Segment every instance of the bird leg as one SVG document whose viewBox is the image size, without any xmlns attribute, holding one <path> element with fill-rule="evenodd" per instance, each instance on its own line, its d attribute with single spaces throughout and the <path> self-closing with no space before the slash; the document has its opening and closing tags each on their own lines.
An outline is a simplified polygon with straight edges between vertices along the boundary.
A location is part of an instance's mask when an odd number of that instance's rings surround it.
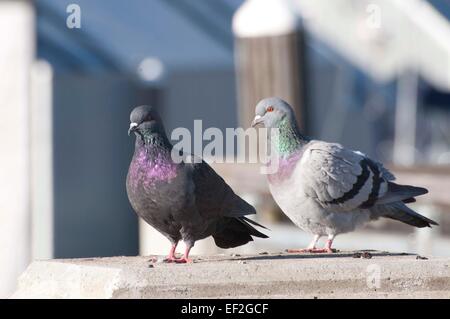
<svg viewBox="0 0 450 319">
<path fill-rule="evenodd" d="M 178 243 L 174 243 L 171 247 L 170 251 L 166 259 L 164 259 L 164 262 L 170 263 L 175 262 L 178 260 L 175 255 L 176 248 Z"/>
<path fill-rule="evenodd" d="M 193 262 L 192 259 L 189 259 L 189 253 L 193 245 L 189 244 L 186 244 L 186 247 L 184 255 L 179 259 L 176 259 L 175 262 L 178 263 L 191 263 Z"/>
<path fill-rule="evenodd" d="M 330 248 L 333 243 L 334 237 L 336 237 L 336 235 L 328 235 L 328 239 L 325 243 L 325 247 L 321 248 L 315 248 L 316 244 L 320 237 L 316 237 L 318 236 L 316 235 L 311 243 L 306 249 L 299 249 L 294 252 L 303 253 L 335 253 L 337 249 Z M 292 251 L 287 251 L 290 252 Z"/>
<path fill-rule="evenodd" d="M 332 253 L 336 252 L 336 250 L 331 248 L 335 235 L 329 235 L 324 248 L 316 248 L 317 241 L 319 240 L 321 236 L 315 234 L 313 239 L 307 248 L 301 249 L 290 249 L 286 250 L 286 252 L 291 253 Z"/>
<path fill-rule="evenodd" d="M 324 250 L 328 253 L 332 253 L 336 252 L 336 250 L 332 248 L 332 244 L 335 237 L 335 235 L 328 235 L 328 238 L 325 245 Z"/>
<path fill-rule="evenodd" d="M 291 253 L 305 253 L 322 252 L 326 252 L 322 250 L 324 249 L 319 249 L 315 247 L 317 243 L 321 236 L 319 235 L 314 235 L 313 239 L 310 243 L 307 248 L 299 249 L 287 249 L 286 252 Z"/>
</svg>

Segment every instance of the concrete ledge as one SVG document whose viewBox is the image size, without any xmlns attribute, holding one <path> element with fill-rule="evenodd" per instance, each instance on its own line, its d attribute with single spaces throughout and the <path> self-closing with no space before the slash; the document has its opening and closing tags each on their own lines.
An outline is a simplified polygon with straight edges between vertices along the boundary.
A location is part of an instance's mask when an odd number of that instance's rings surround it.
<svg viewBox="0 0 450 319">
<path fill-rule="evenodd" d="M 196 257 L 194 264 L 166 264 L 161 262 L 151 263 L 148 257 L 124 257 L 38 261 L 33 262 L 19 279 L 19 287 L 11 298 L 219 298 L 397 298 L 450 298 L 450 258 L 441 258 L 417 259 L 416 255 L 395 254 L 372 252 L 368 255 L 356 258 L 355 252 L 343 252 L 323 255 L 311 254 L 300 255 L 282 253 L 239 256 L 222 255 L 207 257 Z"/>
</svg>

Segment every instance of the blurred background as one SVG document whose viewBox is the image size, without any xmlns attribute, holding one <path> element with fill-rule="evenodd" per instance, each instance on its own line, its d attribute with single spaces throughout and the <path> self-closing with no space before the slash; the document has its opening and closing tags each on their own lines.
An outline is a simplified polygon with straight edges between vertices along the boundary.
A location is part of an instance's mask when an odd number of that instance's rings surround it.
<svg viewBox="0 0 450 319">
<path fill-rule="evenodd" d="M 417 230 L 395 221 L 380 220 L 355 233 L 338 236 L 334 246 L 339 249 L 370 249 L 450 256 L 450 1 L 446 0 L 169 0 L 34 0 L 2 0 L 0 4 L 0 131 L 0 297 L 6 297 L 14 290 L 17 277 L 33 259 L 61 258 L 168 253 L 168 241 L 148 226 L 140 223 L 129 205 L 125 188 L 125 179 L 135 140 L 127 136 L 130 110 L 140 104 L 153 104 L 159 109 L 168 132 L 177 127 L 192 129 L 194 119 L 203 119 L 203 128 L 249 127 L 255 106 L 262 97 L 281 96 L 293 105 L 304 133 L 315 138 L 341 143 L 350 148 L 358 149 L 383 162 L 397 175 L 399 183 L 421 185 L 431 190 L 414 205 L 415 209 L 439 222 L 439 227 Z M 270 240 L 260 240 L 233 251 L 220 251 L 209 238 L 196 244 L 193 254 L 276 251 L 306 246 L 311 237 L 292 225 L 272 201 L 265 181 L 256 164 L 213 164 L 214 167 L 237 192 L 258 208 L 257 220 L 270 227 Z"/>
</svg>

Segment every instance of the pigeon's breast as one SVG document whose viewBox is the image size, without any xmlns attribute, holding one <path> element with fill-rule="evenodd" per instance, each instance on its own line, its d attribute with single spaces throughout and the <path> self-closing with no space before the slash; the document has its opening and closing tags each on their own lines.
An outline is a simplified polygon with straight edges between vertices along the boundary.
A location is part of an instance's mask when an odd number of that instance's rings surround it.
<svg viewBox="0 0 450 319">
<path fill-rule="evenodd" d="M 157 186 L 160 182 L 169 183 L 177 177 L 177 169 L 178 165 L 172 161 L 168 155 L 164 154 L 158 154 L 151 156 L 147 154 L 144 149 L 136 154 L 130 165 L 128 176 L 130 187 L 135 188 L 142 185 L 146 190 Z"/>
<path fill-rule="evenodd" d="M 299 161 L 301 158 L 303 152 L 299 151 L 299 152 L 295 153 L 290 156 L 285 158 L 281 157 L 276 158 L 276 161 L 271 161 L 270 165 L 275 167 L 275 172 L 266 176 L 270 184 L 275 185 L 286 183 L 291 179 Z"/>
<path fill-rule="evenodd" d="M 187 172 L 181 164 L 169 163 L 158 164 L 153 162 L 154 166 L 143 165 L 138 161 L 131 163 L 128 175 L 127 186 L 127 192 L 132 207 L 139 217 L 167 237 L 176 240 L 180 240 L 180 233 L 186 213 L 194 204 L 192 184 L 186 176 Z"/>
<path fill-rule="evenodd" d="M 279 165 L 279 169 L 276 174 L 268 175 L 269 187 L 271 193 L 275 201 L 284 213 L 299 227 L 308 232 L 313 232 L 314 225 L 317 225 L 320 217 L 316 215 L 315 206 L 316 206 L 305 193 L 303 181 L 300 177 L 301 175 L 301 167 L 300 163 L 303 154 L 299 152 L 285 159 L 280 159 Z M 318 229 L 314 229 L 314 231 L 319 231 Z M 322 228 L 319 232 L 323 232 Z"/>
<path fill-rule="evenodd" d="M 299 206 L 303 201 L 303 186 L 301 182 L 297 177 L 299 168 L 298 164 L 301 157 L 300 152 L 290 157 L 284 159 L 280 159 L 278 169 L 276 173 L 268 175 L 269 189 L 274 199 L 283 211 L 288 215 L 292 211 L 297 211 Z"/>
<path fill-rule="evenodd" d="M 185 179 L 181 176 L 179 165 L 162 155 L 149 155 L 138 152 L 134 157 L 130 165 L 127 178 L 127 188 L 128 196 L 133 207 L 136 212 L 149 222 L 149 218 L 154 214 L 163 215 L 169 214 L 172 210 L 176 210 L 178 203 L 182 203 L 185 201 L 182 197 L 184 192 L 180 191 L 183 187 L 182 183 Z M 176 198 L 178 202 L 173 202 Z"/>
</svg>

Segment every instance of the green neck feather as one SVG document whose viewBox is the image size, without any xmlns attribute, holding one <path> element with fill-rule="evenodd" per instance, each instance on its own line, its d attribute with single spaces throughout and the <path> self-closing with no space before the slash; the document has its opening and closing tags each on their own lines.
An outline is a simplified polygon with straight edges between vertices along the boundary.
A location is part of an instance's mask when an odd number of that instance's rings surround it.
<svg viewBox="0 0 450 319">
<path fill-rule="evenodd" d="M 163 133 L 147 130 L 142 130 L 140 133 L 140 138 L 136 140 L 141 144 L 148 146 L 166 146 L 170 148 L 171 144 L 168 140 L 165 134 Z"/>
<path fill-rule="evenodd" d="M 298 129 L 295 124 L 291 124 L 287 117 L 281 120 L 279 127 L 278 125 L 279 131 L 279 135 L 275 138 L 274 145 L 279 155 L 284 156 L 289 156 L 301 147 L 304 141 L 304 139 L 300 133 L 299 134 Z"/>
</svg>

